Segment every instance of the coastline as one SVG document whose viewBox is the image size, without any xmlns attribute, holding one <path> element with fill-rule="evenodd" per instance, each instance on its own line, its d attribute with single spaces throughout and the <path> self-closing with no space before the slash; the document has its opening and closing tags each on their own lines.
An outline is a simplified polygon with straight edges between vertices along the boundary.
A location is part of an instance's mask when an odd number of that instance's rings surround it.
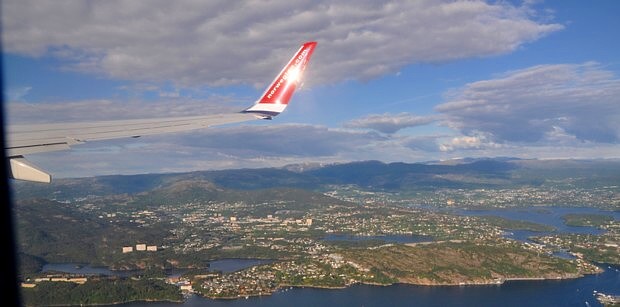
<svg viewBox="0 0 620 307">
<path fill-rule="evenodd" d="M 274 291 L 266 293 L 241 295 L 234 296 L 220 297 L 205 296 L 195 292 L 196 295 L 211 299 L 231 300 L 245 298 L 263 296 L 269 296 L 276 292 L 289 288 L 308 288 L 332 290 L 339 290 L 346 289 L 354 285 L 359 284 L 382 287 L 393 286 L 391 285 L 399 284 L 428 287 L 440 287 L 483 286 L 502 285 L 507 282 L 516 281 L 538 281 L 561 280 L 565 280 L 582 278 L 588 275 L 593 275 L 601 273 L 605 271 L 601 268 L 600 272 L 585 274 L 577 274 L 551 278 L 547 277 L 512 277 L 500 278 L 488 281 L 474 281 L 454 283 L 420 283 L 400 281 L 395 283 L 385 284 L 370 282 L 360 282 L 342 286 L 301 285 L 291 285 L 287 284 L 279 285 Z"/>
<path fill-rule="evenodd" d="M 591 274 L 586 275 L 582 278 L 560 281 L 527 281 L 510 283 L 500 286 L 496 285 L 475 287 L 431 286 L 415 286 L 407 284 L 395 283 L 389 286 L 376 287 L 362 283 L 351 285 L 347 288 L 335 291 L 317 289 L 309 287 L 282 288 L 271 296 L 265 292 L 260 296 L 251 297 L 247 299 L 243 296 L 217 300 L 193 293 L 185 293 L 185 303 L 160 303 L 155 305 L 164 307 L 187 306 L 230 306 L 249 307 L 260 305 L 279 307 L 298 306 L 328 306 L 332 305 L 373 306 L 382 306 L 389 301 L 391 305 L 401 307 L 411 306 L 411 300 L 415 300 L 416 304 L 423 306 L 435 306 L 439 304 L 443 306 L 459 305 L 470 306 L 502 306 L 505 299 L 511 302 L 521 302 L 521 305 L 549 305 L 548 302 L 555 302 L 560 305 L 583 305 L 587 300 L 593 307 L 598 305 L 597 298 L 593 290 L 610 295 L 619 295 L 617 289 L 619 273 L 613 269 L 609 270 L 605 264 L 605 272 L 601 277 Z M 132 303 L 126 307 L 141 307 L 152 306 L 148 303 Z M 519 306 L 518 304 L 505 304 L 506 307 Z M 565 293 L 573 293 L 574 297 L 565 295 Z M 366 300 L 370 295 L 374 301 Z M 582 289 L 575 293 L 575 289 Z"/>
<path fill-rule="evenodd" d="M 139 302 L 148 302 L 146 303 L 153 302 L 160 302 L 165 303 L 165 302 L 182 304 L 186 300 L 152 300 L 148 299 L 144 300 L 136 299 L 138 300 L 134 300 L 119 302 L 101 304 L 83 305 L 80 306 L 98 306 L 113 305 L 117 305 L 130 303 Z"/>
<path fill-rule="evenodd" d="M 47 306 L 51 307 L 70 306 L 103 306 L 116 305 L 136 303 L 144 302 L 147 303 L 153 302 L 154 304 L 155 302 L 162 303 L 172 303 L 181 304 L 185 302 L 185 299 L 181 300 L 160 300 L 140 299 L 134 299 L 136 300 L 131 300 L 118 302 L 102 303 L 95 303 L 74 305 L 68 304 L 56 304 L 44 305 Z"/>
<path fill-rule="evenodd" d="M 236 296 L 232 296 L 218 297 L 203 295 L 197 292 L 195 294 L 205 298 L 214 299 L 228 300 L 262 296 L 269 296 L 278 291 L 283 290 L 287 288 L 307 288 L 326 289 L 339 290 L 348 288 L 351 285 L 339 286 L 331 286 L 309 285 L 295 285 L 283 284 L 276 287 L 273 291 L 257 294 L 240 294 Z"/>
<path fill-rule="evenodd" d="M 411 285 L 422 286 L 427 286 L 431 287 L 438 286 L 476 286 L 497 285 L 501 285 L 506 282 L 515 281 L 538 281 L 561 280 L 566 280 L 582 278 L 588 275 L 594 275 L 599 274 L 604 272 L 604 269 L 599 268 L 596 272 L 586 273 L 582 273 L 566 274 L 557 276 L 549 277 L 542 276 L 538 277 L 504 277 L 493 279 L 494 280 L 467 281 L 455 283 L 443 282 L 444 283 L 430 282 L 415 282 L 399 281 L 398 283 Z"/>
</svg>

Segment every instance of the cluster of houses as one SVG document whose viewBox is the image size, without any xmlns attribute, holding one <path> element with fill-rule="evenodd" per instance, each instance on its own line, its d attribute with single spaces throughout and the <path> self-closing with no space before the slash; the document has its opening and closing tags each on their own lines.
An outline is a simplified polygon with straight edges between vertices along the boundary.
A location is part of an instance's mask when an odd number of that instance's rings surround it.
<svg viewBox="0 0 620 307">
<path fill-rule="evenodd" d="M 156 245 L 136 244 L 135 246 L 135 250 L 138 251 L 150 251 L 155 252 L 159 249 L 158 248 Z M 122 253 L 130 253 L 134 251 L 134 247 L 132 246 L 125 246 L 123 247 L 122 248 Z"/>
</svg>

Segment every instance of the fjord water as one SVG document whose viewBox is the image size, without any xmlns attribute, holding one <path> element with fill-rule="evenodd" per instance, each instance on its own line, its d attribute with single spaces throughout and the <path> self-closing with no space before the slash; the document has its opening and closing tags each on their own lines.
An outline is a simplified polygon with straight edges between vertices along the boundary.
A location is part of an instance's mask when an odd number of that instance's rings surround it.
<svg viewBox="0 0 620 307">
<path fill-rule="evenodd" d="M 550 232 L 539 232 L 527 230 L 512 230 L 506 233 L 505 237 L 525 242 L 529 241 L 528 238 L 534 236 L 545 236 L 560 233 L 586 234 L 597 235 L 603 234 L 605 230 L 599 228 L 586 226 L 569 226 L 564 223 L 563 216 L 569 214 L 594 214 L 612 216 L 616 220 L 620 220 L 620 211 L 606 211 L 598 208 L 586 207 L 531 207 L 527 208 L 496 209 L 482 210 L 475 210 L 459 209 L 450 211 L 458 215 L 477 216 L 497 216 L 508 219 L 532 222 L 554 227 L 556 231 Z"/>
<path fill-rule="evenodd" d="M 563 216 L 569 214 L 596 214 L 612 216 L 617 220 L 620 220 L 620 211 L 606 211 L 598 208 L 586 207 L 529 207 L 527 208 L 495 209 L 481 210 L 456 209 L 452 212 L 459 215 L 476 216 L 497 216 L 514 220 L 520 220 L 547 225 L 555 227 L 557 232 L 564 233 L 595 234 L 594 235 L 602 234 L 604 230 L 593 227 L 567 226 L 562 219 Z"/>
</svg>

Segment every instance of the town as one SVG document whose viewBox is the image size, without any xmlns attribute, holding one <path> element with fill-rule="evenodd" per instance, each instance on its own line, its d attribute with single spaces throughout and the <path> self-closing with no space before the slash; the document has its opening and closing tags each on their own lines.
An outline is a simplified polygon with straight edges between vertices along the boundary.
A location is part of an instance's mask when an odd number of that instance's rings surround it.
<svg viewBox="0 0 620 307">
<path fill-rule="evenodd" d="M 578 196 L 594 203 L 601 194 L 585 192 L 565 194 L 557 190 L 521 189 L 511 191 L 467 190 L 441 190 L 411 199 L 400 194 L 365 191 L 345 185 L 298 200 L 283 199 L 270 201 L 242 200 L 229 201 L 195 200 L 184 203 L 160 203 L 123 199 L 112 205 L 109 199 L 94 197 L 63 202 L 100 225 L 123 232 L 117 236 L 108 233 L 105 244 L 109 246 L 95 264 L 121 270 L 153 268 L 203 268 L 165 279 L 186 293 L 195 293 L 212 298 L 232 298 L 271 294 L 279 289 L 294 286 L 340 288 L 359 283 L 387 285 L 399 282 L 434 285 L 495 284 L 514 279 L 543 279 L 573 278 L 601 271 L 591 262 L 603 259 L 610 263 L 619 263 L 620 223 L 614 219 L 600 226 L 604 234 L 585 237 L 556 234 L 550 226 L 496 217 L 460 215 L 445 209 L 463 206 L 484 206 L 497 209 L 531 198 L 538 209 L 552 208 L 551 204 L 558 199 Z M 410 272 L 399 267 L 398 254 L 424 254 L 428 257 L 441 250 L 442 254 L 463 253 L 482 258 L 504 254 L 527 258 L 529 263 L 512 263 L 506 260 L 482 273 L 454 274 L 454 270 L 464 270 L 473 263 L 460 263 L 456 257 L 429 269 L 412 263 Z M 209 271 L 209 262 L 218 259 L 268 259 L 266 263 L 231 272 Z M 70 274 L 50 275 L 33 274 L 23 281 L 23 287 L 33 288 L 43 281 L 83 283 L 96 276 L 78 276 Z M 526 230 L 542 234 L 527 240 L 513 240 L 506 235 L 515 230 Z M 553 256 L 558 250 L 571 251 L 572 259 L 564 259 Z M 126 235 L 122 229 L 134 229 L 130 233 L 141 232 L 141 241 Z M 614 204 L 618 204 L 617 193 L 603 196 Z M 541 273 L 532 264 L 542 264 L 549 269 Z M 452 267 L 451 271 L 436 271 L 443 266 Z M 519 266 L 519 270 L 509 269 L 515 265 Z"/>
</svg>

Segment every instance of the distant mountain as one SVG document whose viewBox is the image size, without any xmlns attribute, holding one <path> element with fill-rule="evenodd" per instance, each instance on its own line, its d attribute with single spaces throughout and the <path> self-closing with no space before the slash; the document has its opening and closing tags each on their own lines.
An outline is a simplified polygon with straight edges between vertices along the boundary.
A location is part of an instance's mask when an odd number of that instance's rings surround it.
<svg viewBox="0 0 620 307">
<path fill-rule="evenodd" d="M 238 169 L 219 171 L 204 171 L 183 173 L 125 175 L 118 175 L 63 179 L 55 179 L 49 184 L 45 184 L 17 181 L 11 181 L 11 188 L 14 195 L 24 198 L 32 198 L 41 197 L 58 200 L 67 200 L 92 196 L 100 196 L 124 194 L 133 194 L 166 188 L 171 189 L 173 184 L 182 185 L 178 182 L 209 182 L 213 185 L 224 188 L 242 190 L 254 190 L 280 187 L 301 188 L 310 190 L 320 188 L 320 182 L 318 178 L 282 169 L 272 168 L 262 169 Z"/>
<path fill-rule="evenodd" d="M 469 158 L 465 157 L 467 158 L 457 158 L 445 160 L 428 161 L 424 163 L 427 164 L 432 164 L 451 165 L 466 164 L 475 162 L 479 161 L 483 161 L 490 160 L 504 162 L 511 162 L 519 160 L 521 160 L 520 158 L 512 157 L 504 157 L 482 158 Z"/>
<path fill-rule="evenodd" d="M 413 164 L 403 163 L 391 163 L 387 164 L 377 161 L 357 162 L 331 166 L 309 171 L 304 173 L 320 178 L 322 183 L 343 184 L 356 184 L 368 188 L 395 190 L 406 188 L 466 187 L 472 185 L 488 185 L 509 184 L 510 171 L 518 167 L 510 162 L 502 162 L 489 159 L 454 165 L 442 165 L 417 163 Z"/>
<path fill-rule="evenodd" d="M 105 176 L 71 179 L 56 179 L 50 184 L 42 184 L 13 181 L 11 185 L 17 196 L 26 198 L 39 197 L 60 200 L 83 198 L 92 195 L 102 196 L 124 194 L 134 194 L 146 192 L 172 195 L 175 188 L 191 189 L 190 183 L 202 185 L 201 190 L 208 190 L 213 197 L 223 197 L 218 189 L 247 190 L 255 190 L 279 188 L 290 188 L 308 190 L 319 190 L 330 184 L 354 184 L 366 189 L 396 191 L 400 190 L 448 188 L 487 188 L 550 184 L 565 184 L 589 186 L 602 185 L 620 185 L 620 160 L 529 160 L 503 157 L 495 159 L 462 159 L 439 162 L 417 163 L 385 163 L 378 161 L 366 161 L 327 165 L 313 164 L 290 165 L 283 168 L 241 169 L 179 173 Z"/>
</svg>

